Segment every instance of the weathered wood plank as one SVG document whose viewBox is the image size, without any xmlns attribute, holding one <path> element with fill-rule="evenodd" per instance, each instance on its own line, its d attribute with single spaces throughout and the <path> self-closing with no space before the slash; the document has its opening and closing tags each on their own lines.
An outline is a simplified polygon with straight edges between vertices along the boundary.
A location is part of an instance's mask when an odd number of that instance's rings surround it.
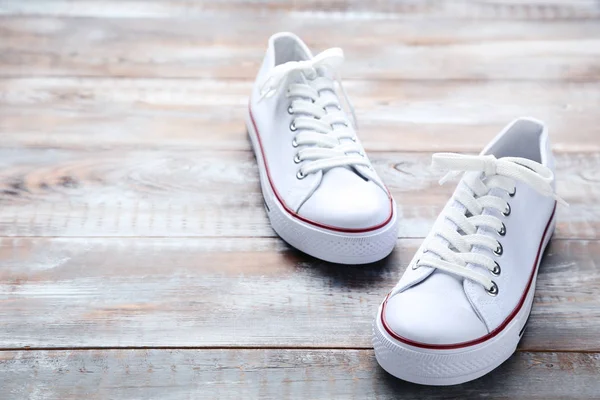
<svg viewBox="0 0 600 400">
<path fill-rule="evenodd" d="M 250 151 L 236 152 L 208 152 L 193 150 L 145 150 L 99 149 L 85 150 L 2 148 L 0 154 L 0 236 L 176 236 L 274 236 L 264 211 L 254 156 Z M 430 168 L 430 153 L 371 153 L 371 161 L 397 200 L 401 220 L 400 237 L 425 237 L 456 184 L 438 185 L 441 173 Z M 600 201 L 599 169 L 600 155 L 585 153 L 558 154 L 558 194 L 571 204 L 569 208 L 559 206 L 556 238 L 600 238 L 600 209 L 596 206 Z"/>
<path fill-rule="evenodd" d="M 0 242 L 0 318 L 3 328 L 0 332 L 0 348 L 19 348 L 157 346 L 285 346 L 371 348 L 371 324 L 379 304 L 400 277 L 421 241 L 417 239 L 400 240 L 392 256 L 378 264 L 356 268 L 322 262 L 302 254 L 275 238 L 160 239 L 156 238 L 52 238 L 2 238 Z M 533 310 L 521 349 L 526 350 L 600 351 L 600 309 L 600 241 L 576 241 L 554 240 L 549 248 L 539 274 Z"/>
<path fill-rule="evenodd" d="M 113 146 L 126 147 L 224 149 L 240 150 L 249 148 L 243 120 L 252 83 L 238 80 L 134 79 L 94 78 L 14 78 L 0 80 L 0 131 L 3 146 L 63 147 L 88 149 Z M 441 82 L 363 81 L 346 81 L 345 86 L 357 110 L 362 140 L 367 150 L 406 151 L 480 151 L 493 134 L 516 116 L 532 115 L 548 123 L 555 150 L 561 151 L 600 152 L 600 115 L 597 111 L 600 103 L 600 83 L 506 82 Z"/>
<path fill-rule="evenodd" d="M 592 398 L 600 394 L 600 353 L 600 344 L 600 240 L 554 240 L 541 268 L 530 326 L 517 354 L 497 371 L 475 382 L 450 388 L 426 388 L 397 381 L 378 368 L 370 350 L 370 323 L 379 302 L 396 281 L 421 240 L 401 239 L 394 254 L 379 264 L 358 268 L 327 264 L 301 254 L 275 238 L 264 215 L 255 165 L 241 124 L 248 92 L 269 34 L 282 28 L 298 32 L 316 50 L 341 45 L 349 56 L 343 72 L 358 111 L 366 147 L 372 151 L 376 167 L 399 200 L 403 222 L 401 236 L 423 237 L 453 187 L 437 187 L 438 173 L 429 169 L 429 155 L 405 151 L 477 151 L 506 122 L 523 113 L 548 120 L 559 155 L 559 192 L 573 206 L 559 209 L 558 238 L 600 238 L 599 184 L 600 134 L 597 107 L 600 102 L 600 8 L 597 1 L 524 0 L 394 1 L 153 0 L 0 1 L 0 78 L 0 191 L 0 237 L 0 249 L 0 397 L 45 399 L 116 398 L 398 398 Z M 120 347 L 190 347 L 182 350 L 127 350 Z"/>
<path fill-rule="evenodd" d="M 494 21 L 417 19 L 403 21 L 383 19 L 357 19 L 336 21 L 335 30 L 331 30 L 331 18 L 315 18 L 313 14 L 286 13 L 275 17 L 269 13 L 253 15 L 204 13 L 195 18 L 81 18 L 0 16 L 0 77 L 42 76 L 120 76 L 135 77 L 254 78 L 263 56 L 267 38 L 273 33 L 283 29 L 296 32 L 318 51 L 331 46 L 343 47 L 347 54 L 347 62 L 342 71 L 346 78 L 443 80 L 448 79 L 485 80 L 499 79 L 520 80 L 597 81 L 600 77 L 600 25 L 595 20 L 571 22 L 528 22 L 511 19 Z"/>
<path fill-rule="evenodd" d="M 150 350 L 97 350 L 92 351 L 25 351 L 0 353 L 0 379 L 3 383 L 3 392 L 13 399 L 54 399 L 58 400 L 143 398 L 164 400 L 188 398 L 199 399 L 237 399 L 241 397 L 256 399 L 398 399 L 443 399 L 454 398 L 529 399 L 595 399 L 600 391 L 600 354 L 544 353 L 518 353 L 493 372 L 475 381 L 460 385 L 445 387 L 415 385 L 396 379 L 379 368 L 372 352 L 365 350 Z"/>
<path fill-rule="evenodd" d="M 333 14 L 337 18 L 354 18 L 367 19 L 375 17 L 394 18 L 412 16 L 418 17 L 429 16 L 460 18 L 496 19 L 503 18 L 540 19 L 544 20 L 598 18 L 600 13 L 596 0 L 580 0 L 574 1 L 554 0 L 454 0 L 450 2 L 443 0 L 401 0 L 364 2 L 360 0 L 310 0 L 299 1 L 291 0 L 283 1 L 261 0 L 246 1 L 242 0 L 213 0 L 205 1 L 183 0 L 173 1 L 167 0 L 147 2 L 136 0 L 78 0 L 76 4 L 68 0 L 38 0 L 18 1 L 2 0 L 0 4 L 0 15 L 52 15 L 86 17 L 112 17 L 125 18 L 146 17 L 157 18 L 192 17 L 208 13 L 275 13 L 288 12 L 297 14 L 309 13 L 316 17 Z"/>
</svg>

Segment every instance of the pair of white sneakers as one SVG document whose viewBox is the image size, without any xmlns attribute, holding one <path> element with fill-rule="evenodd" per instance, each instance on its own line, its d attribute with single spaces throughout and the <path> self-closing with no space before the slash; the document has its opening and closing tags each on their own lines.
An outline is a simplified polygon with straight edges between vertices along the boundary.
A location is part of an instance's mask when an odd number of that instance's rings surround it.
<svg viewBox="0 0 600 400">
<path fill-rule="evenodd" d="M 539 121 L 523 118 L 510 123 L 478 156 L 445 153 L 433 155 L 433 164 L 450 171 L 447 178 L 465 172 L 456 190 L 399 282 L 381 304 L 373 326 L 375 355 L 380 365 L 391 374 L 411 382 L 434 385 L 458 384 L 480 377 L 498 366 L 514 352 L 522 334 L 532 306 L 536 277 L 542 254 L 554 230 L 557 198 L 555 194 L 554 161 L 546 129 Z M 247 125 L 259 169 L 266 210 L 274 230 L 289 244 L 310 255 L 327 261 L 348 264 L 363 264 L 381 260 L 392 251 L 397 240 L 399 219 L 392 195 L 375 171 L 356 135 L 356 118 L 335 71 L 343 61 L 343 50 L 334 47 L 315 56 L 299 38 L 288 32 L 272 36 L 250 98 Z M 346 107 L 342 104 L 338 92 L 342 92 Z M 343 109 L 350 108 L 352 119 Z"/>
</svg>

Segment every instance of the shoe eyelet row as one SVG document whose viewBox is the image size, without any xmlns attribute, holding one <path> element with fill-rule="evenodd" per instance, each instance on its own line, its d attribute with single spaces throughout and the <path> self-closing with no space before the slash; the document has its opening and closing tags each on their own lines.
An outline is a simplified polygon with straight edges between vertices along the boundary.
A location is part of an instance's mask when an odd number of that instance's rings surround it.
<svg viewBox="0 0 600 400">
<path fill-rule="evenodd" d="M 485 292 L 494 297 L 498 295 L 499 291 L 497 284 L 492 280 L 492 287 L 488 290 L 487 288 Z M 495 267 L 489 272 L 495 276 L 499 276 L 501 273 L 501 268 L 499 264 L 495 260 Z M 503 248 L 502 244 L 498 241 L 498 247 L 494 251 L 495 256 L 501 256 L 503 253 Z M 501 213 L 505 216 L 509 216 L 511 213 L 511 207 L 509 203 L 507 203 L 507 208 Z M 502 237 L 506 235 L 506 225 L 502 222 L 502 226 L 498 233 Z M 514 197 L 516 193 L 516 186 L 510 194 L 509 192 L 509 197 Z"/>
<path fill-rule="evenodd" d="M 498 293 L 498 287 L 496 283 L 492 281 L 493 285 L 491 289 L 485 291 L 490 295 L 495 297 Z M 493 275 L 498 277 L 501 273 L 501 268 L 499 264 L 495 261 L 495 267 L 489 272 Z M 497 248 L 493 251 L 496 256 L 501 256 L 503 253 L 503 246 L 499 241 Z M 503 222 L 500 230 L 497 231 L 498 234 L 503 237 L 506 235 L 506 226 Z M 509 203 L 507 203 L 507 208 L 501 213 L 505 216 L 509 216 L 511 213 L 511 207 Z M 516 193 L 516 187 L 509 194 L 510 197 L 514 197 Z"/>
</svg>

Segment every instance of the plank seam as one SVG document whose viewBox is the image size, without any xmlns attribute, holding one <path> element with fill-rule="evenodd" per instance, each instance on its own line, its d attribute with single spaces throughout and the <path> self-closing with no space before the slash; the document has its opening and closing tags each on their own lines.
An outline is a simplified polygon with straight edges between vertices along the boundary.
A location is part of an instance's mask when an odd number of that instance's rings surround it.
<svg viewBox="0 0 600 400">
<path fill-rule="evenodd" d="M 277 239 L 281 240 L 278 235 L 266 236 L 245 236 L 241 235 L 227 236 L 228 235 L 220 236 L 211 235 L 203 236 L 120 236 L 52 236 L 34 235 L 28 236 L 14 235 L 0 235 L 0 239 L 72 239 L 77 240 L 86 239 L 116 239 L 120 240 L 127 239 L 137 240 L 144 239 L 196 239 L 200 240 L 209 239 Z M 553 236 L 551 241 L 567 241 L 600 242 L 600 237 L 594 237 L 590 238 L 582 237 L 557 237 Z M 399 236 L 397 240 L 421 240 L 425 238 L 425 236 L 420 237 L 412 236 Z"/>
<path fill-rule="evenodd" d="M 169 151 L 176 151 L 184 153 L 191 153 L 198 152 L 210 154 L 213 153 L 243 153 L 253 155 L 253 151 L 249 148 L 245 149 L 218 148 L 214 148 L 207 150 L 206 147 L 189 145 L 183 146 L 163 144 L 153 145 L 126 145 L 116 144 L 109 147 L 100 145 L 80 147 L 65 145 L 67 146 L 40 146 L 24 144 L 16 146 L 0 146 L 0 151 L 4 150 L 8 150 L 12 151 L 17 150 L 58 150 L 88 152 L 105 152 L 109 153 L 115 151 L 143 151 L 151 153 L 163 153 Z M 411 149 L 391 151 L 390 150 L 372 149 L 367 148 L 366 152 L 370 154 L 388 154 L 392 155 L 399 154 L 422 155 L 429 155 L 440 152 L 454 152 L 470 154 L 476 153 L 480 150 L 469 150 L 469 149 L 457 151 L 455 149 L 443 148 L 428 150 L 417 150 Z M 595 155 L 599 153 L 598 150 L 593 149 L 587 150 L 577 148 L 572 150 L 558 149 L 553 149 L 554 154 L 565 155 L 577 154 L 588 155 Z M 7 134 L 0 130 L 0 134 Z"/>
<path fill-rule="evenodd" d="M 447 78 L 437 79 L 415 78 L 375 77 L 366 76 L 364 77 L 344 77 L 344 82 L 394 82 L 401 83 L 405 82 L 428 83 L 432 84 L 441 82 L 458 83 L 471 83 L 475 84 L 484 83 L 541 83 L 548 84 L 591 83 L 598 84 L 597 79 L 589 78 L 558 78 L 554 79 L 508 78 Z M 91 80 L 95 79 L 102 80 L 163 80 L 192 81 L 197 82 L 201 80 L 214 82 L 217 81 L 253 82 L 253 77 L 229 76 L 222 76 L 214 78 L 199 76 L 173 76 L 167 75 L 163 76 L 149 75 L 147 76 L 138 74 L 134 76 L 124 75 L 54 75 L 47 74 L 31 75 L 22 75 L 0 74 L 0 80 L 44 79 L 86 79 Z"/>
<path fill-rule="evenodd" d="M 93 346 L 71 347 L 12 347 L 0 348 L 0 352 L 25 351 L 96 351 L 114 350 L 116 351 L 125 350 L 186 350 L 207 351 L 222 350 L 241 351 L 254 350 L 258 351 L 265 350 L 292 350 L 325 351 L 364 350 L 373 351 L 373 348 L 368 346 L 351 346 L 347 347 L 341 346 L 285 346 L 280 346 Z M 600 349 L 536 349 L 518 348 L 515 352 L 540 353 L 566 353 L 589 354 L 596 354 L 600 353 Z"/>
</svg>

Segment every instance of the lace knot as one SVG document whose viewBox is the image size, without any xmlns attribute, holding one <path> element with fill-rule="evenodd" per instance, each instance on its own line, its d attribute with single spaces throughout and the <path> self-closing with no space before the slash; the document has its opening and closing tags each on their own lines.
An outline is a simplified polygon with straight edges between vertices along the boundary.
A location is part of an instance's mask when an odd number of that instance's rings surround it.
<svg viewBox="0 0 600 400">
<path fill-rule="evenodd" d="M 339 48 L 331 48 L 320 53 L 311 59 L 302 61 L 291 61 L 274 67 L 270 75 L 260 88 L 260 96 L 259 101 L 272 96 L 276 93 L 289 74 L 296 71 L 307 72 L 307 76 L 316 77 L 316 69 L 320 67 L 327 67 L 334 70 L 340 66 L 344 60 L 343 50 Z"/>
<path fill-rule="evenodd" d="M 468 155 L 452 153 L 438 153 L 433 155 L 432 162 L 433 166 L 451 171 L 439 181 L 442 184 L 461 172 L 468 171 L 482 172 L 487 176 L 499 175 L 520 181 L 530 186 L 539 193 L 545 196 L 552 197 L 560 203 L 566 205 L 565 201 L 556 195 L 553 185 L 554 175 L 552 171 L 546 166 L 532 160 L 518 157 L 503 157 L 498 159 L 493 155 Z"/>
<path fill-rule="evenodd" d="M 497 160 L 495 156 L 493 155 L 486 155 L 481 158 L 482 166 L 482 168 L 481 168 L 486 176 L 492 176 L 497 174 Z"/>
</svg>

